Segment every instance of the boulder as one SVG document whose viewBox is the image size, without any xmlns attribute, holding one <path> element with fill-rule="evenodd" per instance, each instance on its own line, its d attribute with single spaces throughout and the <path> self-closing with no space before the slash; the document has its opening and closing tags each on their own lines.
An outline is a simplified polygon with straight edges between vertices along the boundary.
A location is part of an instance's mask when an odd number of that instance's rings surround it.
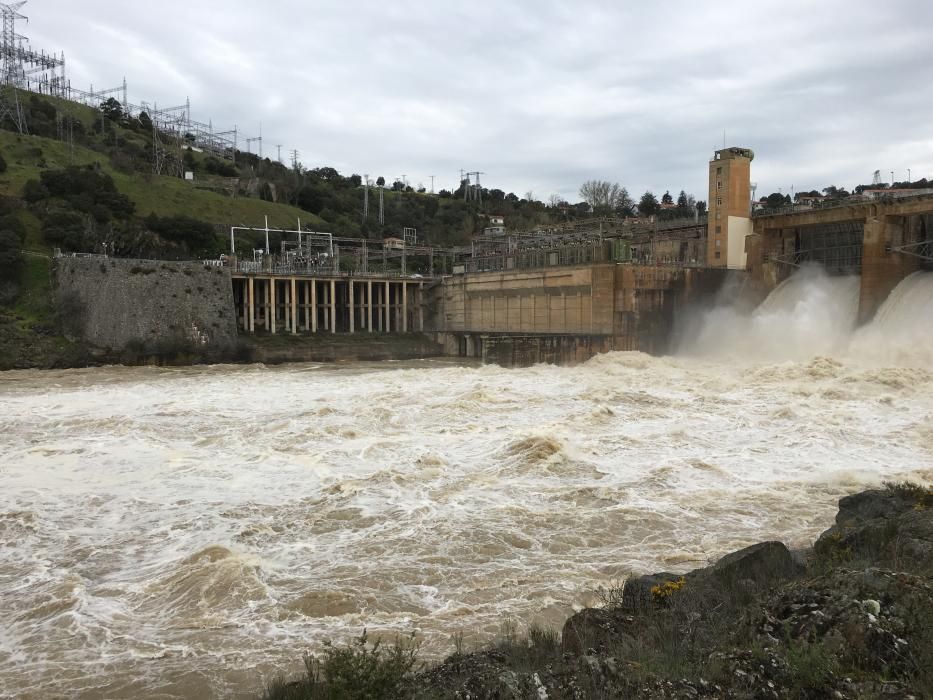
<svg viewBox="0 0 933 700">
<path fill-rule="evenodd" d="M 821 535 L 814 548 L 816 560 L 823 567 L 841 564 L 863 563 L 919 573 L 933 573 L 933 489 L 918 487 L 892 485 L 882 490 L 872 490 L 841 498 L 834 526 Z"/>
<path fill-rule="evenodd" d="M 728 554 L 716 562 L 711 568 L 700 571 L 713 577 L 723 584 L 730 586 L 749 581 L 757 586 L 770 586 L 793 578 L 803 573 L 803 568 L 785 545 L 778 541 L 769 541 L 752 545 L 741 550 Z M 691 572 L 695 575 L 699 572 Z"/>
<path fill-rule="evenodd" d="M 572 616 L 565 622 L 561 634 L 561 648 L 564 653 L 580 656 L 591 650 L 598 651 L 604 650 L 611 645 L 615 647 L 624 644 L 633 642 L 632 627 L 634 619 L 616 608 L 587 608 Z"/>
</svg>

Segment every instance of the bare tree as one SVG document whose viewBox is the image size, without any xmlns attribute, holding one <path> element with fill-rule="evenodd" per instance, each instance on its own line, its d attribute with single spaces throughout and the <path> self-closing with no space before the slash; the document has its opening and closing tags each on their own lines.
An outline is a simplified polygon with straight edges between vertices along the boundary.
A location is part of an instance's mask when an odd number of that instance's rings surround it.
<svg viewBox="0 0 933 700">
<path fill-rule="evenodd" d="M 600 215 L 608 214 L 631 206 L 631 199 L 626 189 L 618 184 L 599 180 L 590 180 L 582 184 L 579 191 L 580 196 L 589 205 L 594 213 Z"/>
<path fill-rule="evenodd" d="M 557 194 L 551 194 L 549 198 L 548 203 L 549 207 L 555 209 L 560 207 L 564 202 L 563 198 Z"/>
</svg>

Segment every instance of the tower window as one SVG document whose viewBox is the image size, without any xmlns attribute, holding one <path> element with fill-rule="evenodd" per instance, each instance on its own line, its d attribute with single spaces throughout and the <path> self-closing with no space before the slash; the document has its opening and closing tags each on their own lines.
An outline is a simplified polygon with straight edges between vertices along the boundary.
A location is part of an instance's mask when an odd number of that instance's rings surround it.
<svg viewBox="0 0 933 700">
<path fill-rule="evenodd" d="M 715 229 L 715 233 L 717 234 L 721 234 L 722 231 L 720 230 L 722 229 L 721 225 L 716 225 Z"/>
<path fill-rule="evenodd" d="M 716 175 L 721 175 L 722 173 L 722 167 L 720 166 L 721 167 L 717 167 Z"/>
<path fill-rule="evenodd" d="M 722 201 L 721 197 L 717 197 L 717 198 L 716 202 L 717 206 L 722 206 Z"/>
<path fill-rule="evenodd" d="M 721 254 L 720 251 L 716 251 L 715 254 L 715 259 L 719 259 L 721 258 Z"/>
<path fill-rule="evenodd" d="M 717 190 L 721 190 L 722 188 L 722 181 L 717 181 Z"/>
</svg>

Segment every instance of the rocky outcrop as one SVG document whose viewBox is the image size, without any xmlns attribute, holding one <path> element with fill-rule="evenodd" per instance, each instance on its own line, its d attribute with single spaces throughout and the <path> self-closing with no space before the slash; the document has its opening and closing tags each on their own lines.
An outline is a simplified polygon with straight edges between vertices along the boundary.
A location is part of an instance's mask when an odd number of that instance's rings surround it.
<svg viewBox="0 0 933 700">
<path fill-rule="evenodd" d="M 933 489 L 901 484 L 842 498 L 836 522 L 805 556 L 791 552 L 781 542 L 764 542 L 730 554 L 710 566 L 679 575 L 666 572 L 630 578 L 612 606 L 582 610 L 565 623 L 559 641 L 532 634 L 526 642 L 513 641 L 479 653 L 455 656 L 418 677 L 411 696 L 439 698 L 729 698 L 795 698 L 933 697 L 933 582 L 930 569 L 933 526 Z"/>
<path fill-rule="evenodd" d="M 929 574 L 933 573 L 933 518 L 929 517 L 933 509 L 933 492 L 928 488 L 901 484 L 889 486 L 886 490 L 870 490 L 841 499 L 835 524 L 820 537 L 815 546 L 815 554 L 826 566 L 849 561 L 863 561 L 907 571 Z"/>
</svg>

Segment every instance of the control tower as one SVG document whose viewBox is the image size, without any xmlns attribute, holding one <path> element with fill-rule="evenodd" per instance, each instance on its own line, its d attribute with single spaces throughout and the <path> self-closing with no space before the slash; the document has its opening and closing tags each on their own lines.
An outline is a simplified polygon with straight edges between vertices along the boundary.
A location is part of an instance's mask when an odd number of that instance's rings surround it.
<svg viewBox="0 0 933 700">
<path fill-rule="evenodd" d="M 712 267 L 724 267 L 744 269 L 746 265 L 745 236 L 752 234 L 751 205 L 750 165 L 755 153 L 749 148 L 731 147 L 716 151 L 709 165 L 709 188 L 707 264 Z"/>
</svg>

